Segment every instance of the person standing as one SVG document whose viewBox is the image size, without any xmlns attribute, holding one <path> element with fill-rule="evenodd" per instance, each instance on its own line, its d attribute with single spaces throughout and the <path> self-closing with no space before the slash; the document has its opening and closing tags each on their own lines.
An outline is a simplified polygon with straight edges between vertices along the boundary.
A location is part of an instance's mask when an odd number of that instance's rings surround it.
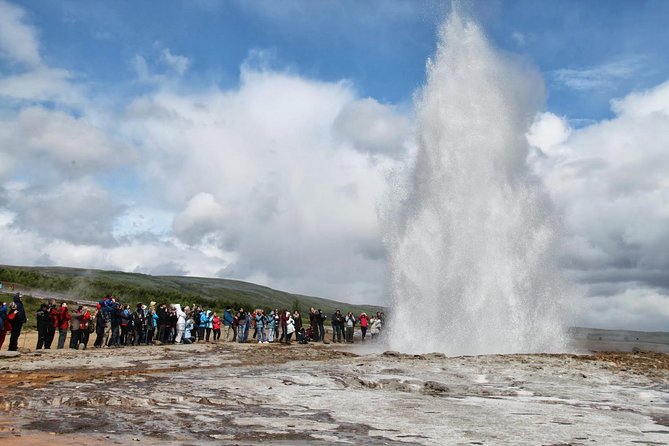
<svg viewBox="0 0 669 446">
<path fill-rule="evenodd" d="M 319 340 L 325 343 L 327 342 L 325 338 L 326 333 L 325 331 L 324 324 L 327 317 L 321 310 L 322 309 L 318 309 L 316 313 L 317 315 L 317 320 L 319 331 Z"/>
<path fill-rule="evenodd" d="M 292 317 L 289 312 L 285 311 L 286 317 L 286 344 L 290 345 L 291 343 L 291 339 L 292 335 L 295 331 L 294 319 Z"/>
<path fill-rule="evenodd" d="M 312 334 L 311 336 L 313 341 L 317 341 L 321 340 L 320 333 L 319 334 L 318 315 L 316 309 L 310 306 L 309 315 L 310 326 Z"/>
<path fill-rule="evenodd" d="M 58 330 L 58 308 L 56 302 L 56 300 L 52 298 L 49 303 L 47 307 L 49 319 L 49 323 L 47 329 L 47 334 L 44 347 L 46 349 L 50 349 L 54 339 L 56 331 Z"/>
<path fill-rule="evenodd" d="M 364 342 L 369 323 L 369 319 L 365 312 L 364 312 L 360 314 L 358 319 L 360 324 L 362 341 Z"/>
<path fill-rule="evenodd" d="M 256 326 L 258 343 L 268 343 L 266 336 L 265 330 L 266 320 L 263 309 L 259 309 L 255 311 L 256 315 L 255 320 Z"/>
<path fill-rule="evenodd" d="M 232 309 L 228 308 L 224 311 L 223 325 L 224 327 L 223 338 L 225 342 L 229 342 L 234 341 L 234 332 L 233 328 L 234 316 L 232 313 Z"/>
<path fill-rule="evenodd" d="M 67 338 L 67 334 L 71 318 L 71 315 L 68 310 L 66 302 L 62 302 L 58 315 L 58 326 L 57 326 L 59 334 L 57 349 L 63 349 Z"/>
<path fill-rule="evenodd" d="M 81 324 L 83 316 L 83 306 L 79 306 L 71 315 L 70 324 L 70 332 L 71 330 L 69 348 L 72 349 L 77 349 L 79 344 L 81 340 Z"/>
<path fill-rule="evenodd" d="M 0 349 L 4 343 L 6 337 L 6 333 L 9 331 L 8 326 L 7 320 L 8 312 L 8 307 L 6 303 L 2 301 L 2 305 L 0 305 Z"/>
<path fill-rule="evenodd" d="M 37 326 L 38 338 L 36 348 L 38 350 L 46 347 L 48 336 L 49 327 L 51 324 L 51 320 L 49 316 L 48 304 L 44 303 L 40 305 L 40 309 L 36 313 L 36 322 Z"/>
<path fill-rule="evenodd" d="M 345 320 L 345 326 L 346 342 L 351 343 L 353 343 L 354 329 L 354 325 L 355 327 L 356 320 L 352 312 L 349 312 L 346 317 Z"/>
<path fill-rule="evenodd" d="M 332 343 L 336 342 L 341 343 L 342 341 L 342 333 L 344 326 L 344 318 L 339 309 L 336 310 L 332 317 L 332 327 L 333 331 L 332 338 Z"/>
<path fill-rule="evenodd" d="M 281 337 L 279 338 L 279 342 L 286 342 L 287 344 L 287 324 L 288 316 L 290 315 L 285 308 L 281 310 L 280 315 L 280 322 L 282 333 L 281 332 Z"/>
<path fill-rule="evenodd" d="M 243 308 L 240 309 L 237 315 L 237 343 L 241 343 L 245 342 L 245 334 L 247 315 Z"/>
<path fill-rule="evenodd" d="M 296 341 L 297 339 L 298 333 L 303 329 L 303 325 L 300 312 L 297 309 L 293 312 L 292 317 L 293 317 L 296 336 Z"/>
<path fill-rule="evenodd" d="M 212 316 L 212 321 L 213 341 L 215 342 L 219 341 L 221 337 L 221 320 L 219 316 L 218 316 L 216 312 L 214 312 Z"/>
<path fill-rule="evenodd" d="M 95 328 L 96 338 L 94 342 L 94 348 L 102 348 L 105 342 L 105 333 L 108 322 L 105 318 L 105 316 L 100 307 L 98 306 L 95 313 L 94 317 L 95 323 Z"/>
<path fill-rule="evenodd" d="M 23 324 L 27 321 L 25 311 L 22 300 L 22 297 L 20 293 L 16 293 L 13 298 L 14 303 L 16 306 L 16 310 L 15 316 L 12 323 L 12 328 L 8 350 L 12 351 L 18 351 L 18 339 L 20 336 Z"/>
<path fill-rule="evenodd" d="M 92 316 L 88 308 L 83 307 L 82 313 L 83 313 L 81 320 L 80 327 L 80 342 L 78 346 L 83 346 L 84 351 L 85 350 L 89 341 L 90 333 L 95 331 L 94 320 L 93 322 L 91 318 Z"/>
<path fill-rule="evenodd" d="M 182 343 L 184 336 L 186 328 L 187 319 L 187 315 L 186 313 L 190 311 L 189 306 L 182 310 L 182 309 L 180 304 L 175 304 L 175 310 L 177 318 L 176 329 L 176 335 L 174 341 L 177 345 L 178 344 Z"/>
</svg>

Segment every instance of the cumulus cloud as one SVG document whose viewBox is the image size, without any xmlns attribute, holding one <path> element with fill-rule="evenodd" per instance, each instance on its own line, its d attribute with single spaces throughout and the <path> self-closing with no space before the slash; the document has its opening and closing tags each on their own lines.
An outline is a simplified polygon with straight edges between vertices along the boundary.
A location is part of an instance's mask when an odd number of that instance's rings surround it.
<svg viewBox="0 0 669 446">
<path fill-rule="evenodd" d="M 184 210 L 175 216 L 173 224 L 173 231 L 176 236 L 183 241 L 190 244 L 195 244 L 200 241 L 204 237 L 218 230 L 222 225 L 226 214 L 223 207 L 211 193 L 201 192 L 193 197 L 187 204 Z"/>
<path fill-rule="evenodd" d="M 0 1 L 0 53 L 12 61 L 31 68 L 38 68 L 42 63 L 39 51 L 39 43 L 35 29 L 31 26 L 25 23 L 25 11 L 21 8 L 5 1 Z"/>
<path fill-rule="evenodd" d="M 156 90 L 131 100 L 121 114 L 103 110 L 104 119 L 93 119 L 89 101 L 79 101 L 74 110 L 58 106 L 74 103 L 58 93 L 74 87 L 70 73 L 61 70 L 58 84 L 47 83 L 55 78 L 41 75 L 46 66 L 22 73 L 21 82 L 11 78 L 0 79 L 0 90 L 24 100 L 51 102 L 50 106 L 27 103 L 0 120 L 0 141 L 6 148 L 0 195 L 5 220 L 0 229 L 3 238 L 12 238 L 12 254 L 0 259 L 6 263 L 53 264 L 154 273 L 212 275 L 221 274 L 299 292 L 360 301 L 378 301 L 382 298 L 384 266 L 376 218 L 377 199 L 385 188 L 385 174 L 402 154 L 410 120 L 391 106 L 359 98 L 350 82 L 319 82 L 288 71 L 271 70 L 265 53 L 257 50 L 242 64 L 239 88 L 185 94 L 169 74 L 184 75 L 191 60 L 158 46 L 159 56 L 150 61 L 139 55 L 133 61 L 140 80 L 152 83 Z M 125 187 L 122 179 L 136 183 Z"/>
<path fill-rule="evenodd" d="M 631 303 L 645 296 L 656 295 L 654 302 L 665 302 L 669 292 L 669 282 L 666 278 L 669 262 L 665 247 L 669 241 L 669 183 L 665 174 L 669 169 L 669 132 L 669 81 L 646 91 L 633 93 L 612 103 L 616 117 L 578 129 L 566 129 L 564 120 L 548 114 L 542 115 L 533 127 L 532 141 L 550 156 L 535 159 L 537 171 L 544 179 L 557 205 L 564 215 L 565 235 L 561 256 L 563 266 L 572 278 L 585 286 L 589 308 L 594 308 L 592 302 L 609 302 L 609 312 L 619 314 L 606 320 L 588 312 L 594 322 L 617 327 L 642 328 L 634 319 Z M 628 314 L 629 318 L 625 323 L 623 314 Z"/>
<path fill-rule="evenodd" d="M 97 186 L 92 180 L 86 178 L 78 181 L 66 182 L 54 187 L 43 190 L 22 189 L 10 192 L 10 198 L 6 207 L 16 215 L 11 226 L 18 228 L 29 228 L 33 232 L 43 237 L 64 240 L 72 243 L 85 245 L 96 244 L 106 246 L 112 243 L 111 231 L 114 219 L 123 209 L 115 204 L 109 192 Z"/>
<path fill-rule="evenodd" d="M 334 125 L 334 129 L 338 137 L 351 144 L 354 149 L 364 153 L 389 156 L 396 158 L 402 157 L 407 151 L 407 138 L 411 135 L 409 119 L 404 115 L 399 113 L 390 106 L 381 104 L 372 98 L 366 98 L 349 103 L 345 106 L 337 117 Z"/>
<path fill-rule="evenodd" d="M 344 140 L 336 129 L 338 119 L 345 113 L 355 120 L 355 91 L 345 82 L 328 83 L 306 79 L 298 75 L 261 68 L 255 69 L 248 64 L 243 67 L 240 88 L 227 91 L 212 90 L 202 94 L 185 94 L 164 90 L 136 99 L 127 109 L 127 131 L 129 139 L 140 141 L 146 155 L 146 175 L 150 184 L 160 190 L 166 205 L 178 209 L 172 225 L 174 234 L 187 244 L 214 243 L 223 251 L 235 251 L 223 269 L 224 275 L 242 279 L 264 278 L 267 283 L 295 291 L 364 299 L 377 299 L 381 296 L 383 267 L 374 248 L 380 245 L 376 217 L 376 203 L 385 186 L 384 173 L 395 162 L 387 157 L 374 163 L 348 139 Z M 391 120 L 394 116 L 389 109 L 374 102 L 370 107 L 359 107 L 361 120 Z M 381 136 L 397 154 L 399 143 L 381 132 Z M 372 137 L 367 136 L 367 144 L 373 145 Z"/>
<path fill-rule="evenodd" d="M 0 142 L 14 157 L 23 161 L 25 165 L 42 161 L 51 169 L 62 169 L 71 174 L 77 171 L 90 172 L 92 168 L 111 167 L 121 162 L 130 163 L 133 159 L 133 152 L 122 144 L 113 142 L 103 130 L 94 126 L 83 117 L 74 117 L 68 113 L 46 109 L 42 107 L 26 107 L 20 111 L 16 117 L 0 122 Z"/>
</svg>

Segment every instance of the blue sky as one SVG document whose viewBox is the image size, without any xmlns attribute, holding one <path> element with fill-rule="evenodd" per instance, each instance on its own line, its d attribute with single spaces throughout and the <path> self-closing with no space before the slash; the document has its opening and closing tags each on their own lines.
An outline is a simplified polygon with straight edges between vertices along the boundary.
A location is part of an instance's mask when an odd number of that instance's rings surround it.
<svg viewBox="0 0 669 446">
<path fill-rule="evenodd" d="M 160 48 L 169 48 L 173 53 L 187 56 L 192 62 L 184 79 L 185 87 L 196 88 L 213 84 L 225 87 L 237 85 L 240 65 L 248 58 L 250 49 L 261 49 L 272 54 L 274 67 L 292 69 L 305 76 L 331 81 L 350 79 L 361 96 L 371 96 L 382 102 L 411 102 L 413 93 L 425 80 L 424 61 L 435 51 L 437 27 L 451 8 L 449 2 L 410 1 L 238 2 L 201 1 L 137 2 L 69 1 L 55 2 L 23 1 L 29 21 L 39 29 L 45 60 L 52 65 L 69 68 L 101 91 L 111 87 L 130 94 L 140 89 L 131 61 L 137 53 L 149 60 L 159 58 Z M 524 57 L 544 74 L 548 89 L 547 107 L 555 112 L 585 119 L 599 119 L 610 114 L 608 101 L 617 95 L 658 84 L 669 69 L 665 49 L 669 37 L 665 21 L 669 8 L 665 1 L 629 1 L 560 2 L 510 1 L 462 2 L 457 6 L 478 19 L 496 46 Z M 564 84 L 570 81 L 584 83 L 578 89 Z"/>
<path fill-rule="evenodd" d="M 219 276 L 255 281 L 285 290 L 359 302 L 387 302 L 387 275 L 378 209 L 388 191 L 388 173 L 409 167 L 416 149 L 414 99 L 426 80 L 426 62 L 437 50 L 439 27 L 452 8 L 450 1 L 76 1 L 0 1 L 0 237 L 10 245 L 0 256 L 0 263 L 73 266 L 168 274 Z M 456 2 L 462 14 L 481 24 L 493 48 L 538 72 L 545 86 L 545 100 L 527 137 L 542 161 L 535 166 L 564 218 L 565 234 L 559 255 L 565 274 L 584 294 L 583 325 L 667 328 L 669 285 L 664 279 L 669 260 L 654 248 L 669 240 L 664 201 L 668 187 L 660 174 L 666 166 L 666 98 L 669 1 L 504 1 Z"/>
</svg>

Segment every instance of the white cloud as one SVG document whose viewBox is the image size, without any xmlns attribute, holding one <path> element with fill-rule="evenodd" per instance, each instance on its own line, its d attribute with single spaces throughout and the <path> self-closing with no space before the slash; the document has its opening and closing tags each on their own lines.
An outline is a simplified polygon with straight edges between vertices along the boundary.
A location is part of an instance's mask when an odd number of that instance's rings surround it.
<svg viewBox="0 0 669 446">
<path fill-rule="evenodd" d="M 544 179 L 557 205 L 564 215 L 565 240 L 562 246 L 562 262 L 571 277 L 584 285 L 587 290 L 586 307 L 588 302 L 608 302 L 608 312 L 615 316 L 599 317 L 592 303 L 587 317 L 592 323 L 615 327 L 628 317 L 625 327 L 643 329 L 642 317 L 637 311 L 640 307 L 629 302 L 643 301 L 643 296 L 662 295 L 664 299 L 652 302 L 665 302 L 669 291 L 669 281 L 666 276 L 669 264 L 666 248 L 669 238 L 669 183 L 666 173 L 669 169 L 669 83 L 664 83 L 655 88 L 635 93 L 613 102 L 616 117 L 568 132 L 555 116 L 544 114 L 535 125 L 535 142 L 550 156 L 534 159 L 536 170 Z"/>
<path fill-rule="evenodd" d="M 76 118 L 65 112 L 49 110 L 42 107 L 28 107 L 21 110 L 15 118 L 0 122 L 0 142 L 16 160 L 21 160 L 23 165 L 27 166 L 33 163 L 44 162 L 50 170 L 62 169 L 70 174 L 77 171 L 87 173 L 93 169 L 108 168 L 123 163 L 132 163 L 134 156 L 133 152 L 121 144 L 111 141 L 105 131 L 92 125 L 82 117 Z"/>
<path fill-rule="evenodd" d="M 383 263 L 379 261 L 380 242 L 376 218 L 376 204 L 385 187 L 384 173 L 394 162 L 387 157 L 372 163 L 367 153 L 359 153 L 352 144 L 336 135 L 335 124 L 345 109 L 355 119 L 356 94 L 347 83 L 330 83 L 313 81 L 291 74 L 247 67 L 243 67 L 240 88 L 228 91 L 213 90 L 197 95 L 165 90 L 135 100 L 128 108 L 127 138 L 141 143 L 146 155 L 145 176 L 149 185 L 160 191 L 164 206 L 175 208 L 174 233 L 188 243 L 213 242 L 226 252 L 234 251 L 236 260 L 223 270 L 226 275 L 242 279 L 265 277 L 271 285 L 295 291 L 356 299 L 380 299 L 382 287 Z M 389 108 L 376 103 L 360 109 L 359 120 L 392 120 L 404 124 L 407 120 L 393 115 Z M 398 142 L 381 132 L 376 132 L 382 140 L 376 147 L 389 142 L 396 155 Z M 373 135 L 366 135 L 368 145 L 374 145 Z"/>
<path fill-rule="evenodd" d="M 390 106 L 381 104 L 371 98 L 367 98 L 351 102 L 345 106 L 337 117 L 334 126 L 335 132 L 342 140 L 351 144 L 354 149 L 364 153 L 401 158 L 407 151 L 406 147 L 409 143 L 406 139 L 412 135 L 409 119 L 395 110 Z"/>
<path fill-rule="evenodd" d="M 642 59 L 638 57 L 629 57 L 624 59 L 596 66 L 579 69 L 574 69 L 568 68 L 556 70 L 552 73 L 553 79 L 558 83 L 575 90 L 588 91 L 586 90 L 609 89 L 614 88 L 619 81 L 631 78 L 637 75 L 643 70 L 643 66 Z"/>
<path fill-rule="evenodd" d="M 0 53 L 12 61 L 33 69 L 38 68 L 43 64 L 39 53 L 39 43 L 35 29 L 24 22 L 25 15 L 25 11 L 21 8 L 4 1 L 0 1 Z"/>
<path fill-rule="evenodd" d="M 190 59 L 184 56 L 180 55 L 173 54 L 169 48 L 162 49 L 162 57 L 163 61 L 179 75 L 182 76 L 188 69 L 191 63 Z"/>
<path fill-rule="evenodd" d="M 529 144 L 542 150 L 542 152 L 546 153 L 557 147 L 569 137 L 571 130 L 565 119 L 548 112 L 538 114 L 530 128 L 527 137 Z"/>
<path fill-rule="evenodd" d="M 24 228 L 43 237 L 70 242 L 74 244 L 107 246 L 114 243 L 111 233 L 114 219 L 122 210 L 108 191 L 102 189 L 88 177 L 77 181 L 70 181 L 44 189 L 26 189 L 10 192 L 6 208 L 15 215 L 11 226 L 18 228 Z"/>
<path fill-rule="evenodd" d="M 173 227 L 174 234 L 183 241 L 189 244 L 195 244 L 200 241 L 207 235 L 217 231 L 223 225 L 226 213 L 223 207 L 211 193 L 201 192 L 188 201 L 185 209 L 174 218 Z"/>
</svg>

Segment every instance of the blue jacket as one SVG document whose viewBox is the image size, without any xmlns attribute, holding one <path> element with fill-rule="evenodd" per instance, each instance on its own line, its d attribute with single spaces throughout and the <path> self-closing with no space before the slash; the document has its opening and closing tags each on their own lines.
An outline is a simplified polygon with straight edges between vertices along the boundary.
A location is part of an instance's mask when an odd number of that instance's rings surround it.
<svg viewBox="0 0 669 446">
<path fill-rule="evenodd" d="M 264 329 L 265 319 L 264 315 L 258 314 L 257 313 L 255 318 L 256 322 L 256 327 L 259 329 Z"/>
<path fill-rule="evenodd" d="M 224 316 L 223 321 L 224 325 L 229 326 L 231 327 L 233 324 L 234 317 L 231 311 L 227 309 L 224 312 Z"/>
<path fill-rule="evenodd" d="M 200 315 L 200 326 L 206 328 L 211 328 L 213 327 L 211 313 L 208 313 L 211 315 L 207 316 L 207 313 L 203 311 Z"/>
</svg>

